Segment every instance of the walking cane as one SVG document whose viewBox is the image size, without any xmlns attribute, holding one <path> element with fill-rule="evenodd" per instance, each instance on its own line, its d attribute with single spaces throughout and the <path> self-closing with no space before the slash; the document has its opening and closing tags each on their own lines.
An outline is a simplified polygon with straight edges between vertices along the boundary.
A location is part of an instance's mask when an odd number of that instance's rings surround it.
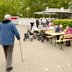
<svg viewBox="0 0 72 72">
<path fill-rule="evenodd" d="M 20 49 L 21 53 L 22 63 L 23 61 L 23 57 L 21 45 L 20 39 L 19 41 Z"/>
</svg>

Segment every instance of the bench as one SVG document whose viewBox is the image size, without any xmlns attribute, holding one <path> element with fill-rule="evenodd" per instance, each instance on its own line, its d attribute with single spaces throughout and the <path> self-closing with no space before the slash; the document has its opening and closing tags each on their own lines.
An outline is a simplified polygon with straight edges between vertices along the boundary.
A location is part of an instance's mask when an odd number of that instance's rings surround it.
<svg viewBox="0 0 72 72">
<path fill-rule="evenodd" d="M 47 39 L 51 39 L 51 44 L 52 42 L 52 38 L 55 36 L 46 36 Z"/>
<path fill-rule="evenodd" d="M 55 47 L 57 43 L 60 44 L 61 44 L 61 50 L 62 48 L 62 44 L 67 41 L 72 41 L 72 34 L 65 34 L 61 36 L 60 36 L 59 40 L 55 40 Z"/>
</svg>

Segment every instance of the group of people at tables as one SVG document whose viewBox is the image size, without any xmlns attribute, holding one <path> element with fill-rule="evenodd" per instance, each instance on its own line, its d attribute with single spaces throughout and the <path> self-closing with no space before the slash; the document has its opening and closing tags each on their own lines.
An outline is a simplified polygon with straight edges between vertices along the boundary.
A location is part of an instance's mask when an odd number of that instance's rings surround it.
<svg viewBox="0 0 72 72">
<path fill-rule="evenodd" d="M 38 32 L 42 30 L 45 31 L 52 31 L 56 33 L 64 32 L 64 34 L 72 34 L 72 28 L 71 27 L 67 25 L 65 29 L 63 29 L 63 25 L 61 24 L 59 25 L 51 23 L 47 24 L 47 27 L 46 25 L 44 26 L 43 26 L 38 23 L 39 24 L 35 23 L 30 23 L 31 25 L 29 29 L 28 30 L 29 34 L 32 35 L 36 33 L 40 33 Z M 70 46 L 70 41 L 66 42 L 67 43 L 65 44 Z M 57 41 L 59 39 L 60 35 L 56 36 L 57 37 Z M 24 35 L 26 38 L 27 33 Z M 28 37 L 29 37 L 29 36 L 28 35 Z"/>
</svg>

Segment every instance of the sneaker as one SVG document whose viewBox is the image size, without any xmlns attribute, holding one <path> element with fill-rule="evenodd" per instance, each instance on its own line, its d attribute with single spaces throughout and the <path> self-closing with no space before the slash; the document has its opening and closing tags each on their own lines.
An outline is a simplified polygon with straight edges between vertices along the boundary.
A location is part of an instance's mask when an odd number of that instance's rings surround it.
<svg viewBox="0 0 72 72">
<path fill-rule="evenodd" d="M 8 72 L 12 70 L 14 68 L 12 66 L 7 68 L 6 67 L 6 71 L 8 71 Z"/>
</svg>

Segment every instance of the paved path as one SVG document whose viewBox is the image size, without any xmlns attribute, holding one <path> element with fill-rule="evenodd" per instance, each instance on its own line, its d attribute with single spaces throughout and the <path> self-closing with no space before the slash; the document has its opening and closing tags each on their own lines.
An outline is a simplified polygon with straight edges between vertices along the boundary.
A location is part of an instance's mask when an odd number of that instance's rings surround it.
<svg viewBox="0 0 72 72">
<path fill-rule="evenodd" d="M 13 67 L 14 67 L 13 71 L 10 72 L 72 72 L 72 45 L 71 47 L 67 47 L 63 46 L 65 47 L 64 50 L 64 51 L 60 49 L 57 47 L 56 47 L 52 44 L 49 43 L 51 42 L 46 42 L 46 41 L 43 43 L 37 40 L 33 40 L 31 43 L 29 40 L 25 40 L 27 41 L 23 42 L 23 36 L 26 29 L 26 27 L 24 26 L 17 26 L 18 29 L 21 35 L 21 43 L 22 49 L 24 60 L 23 64 L 21 61 L 21 57 L 19 45 L 19 43 L 16 39 L 15 44 L 13 56 Z M 5 72 L 5 62 L 4 55 L 1 45 L 0 47 L 0 72 Z"/>
</svg>

